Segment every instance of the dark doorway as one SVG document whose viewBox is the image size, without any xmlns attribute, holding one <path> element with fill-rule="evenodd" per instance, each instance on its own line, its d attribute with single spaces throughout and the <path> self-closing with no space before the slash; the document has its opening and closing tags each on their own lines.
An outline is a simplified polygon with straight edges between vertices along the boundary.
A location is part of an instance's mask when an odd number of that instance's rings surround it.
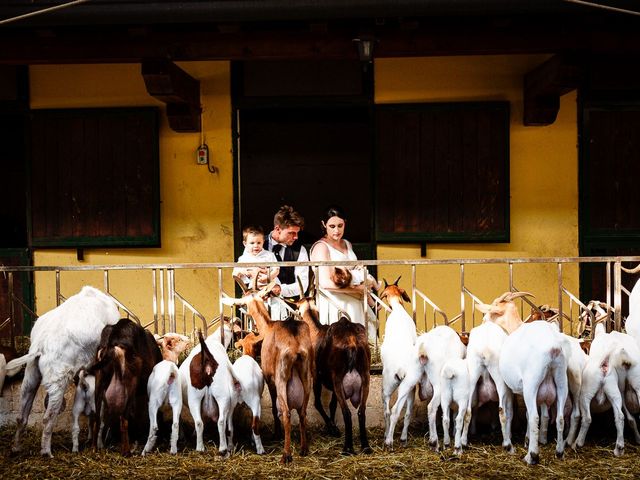
<svg viewBox="0 0 640 480">
<path fill-rule="evenodd" d="M 640 255 L 640 190 L 636 182 L 640 175 L 640 104 L 624 104 L 609 102 L 585 102 L 582 110 L 580 154 L 580 256 L 625 256 Z M 601 265 L 584 265 L 581 269 L 581 296 L 583 300 L 597 299 L 606 301 L 606 280 L 605 267 Z M 623 274 L 623 285 L 630 290 L 639 276 Z M 623 317 L 628 314 L 627 299 L 623 294 Z"/>
<path fill-rule="evenodd" d="M 359 259 L 375 259 L 372 199 L 373 124 L 371 103 L 372 77 L 358 62 L 323 62 L 324 68 L 314 67 L 310 76 L 308 62 L 274 63 L 277 73 L 267 74 L 268 68 L 244 65 L 236 65 L 234 96 L 236 115 L 237 206 L 236 231 L 249 224 L 261 225 L 268 233 L 273 225 L 273 215 L 281 205 L 290 204 L 304 216 L 306 225 L 300 239 L 308 246 L 322 236 L 320 222 L 323 211 L 330 205 L 337 204 L 344 208 L 348 215 L 345 237 L 352 242 Z M 236 235 L 236 258 L 242 251 L 241 239 Z M 296 82 L 276 82 L 272 79 L 295 77 Z M 324 75 L 333 80 L 325 82 L 318 78 Z M 259 94 L 255 93 L 256 85 L 262 85 Z M 260 84 L 260 76 L 265 77 L 265 83 Z"/>
</svg>

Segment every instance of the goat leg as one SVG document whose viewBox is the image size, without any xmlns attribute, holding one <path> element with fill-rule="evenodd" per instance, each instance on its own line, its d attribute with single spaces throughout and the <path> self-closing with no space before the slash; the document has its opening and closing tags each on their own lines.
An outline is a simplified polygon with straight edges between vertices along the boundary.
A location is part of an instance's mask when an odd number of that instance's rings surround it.
<svg viewBox="0 0 640 480">
<path fill-rule="evenodd" d="M 313 385 L 314 391 L 314 405 L 317 411 L 319 412 L 325 423 L 327 431 L 331 436 L 337 437 L 341 434 L 334 421 L 334 420 L 329 417 L 324 409 L 321 399 L 322 386 L 321 382 L 316 380 Z M 332 400 L 336 397 L 332 394 Z"/>
</svg>

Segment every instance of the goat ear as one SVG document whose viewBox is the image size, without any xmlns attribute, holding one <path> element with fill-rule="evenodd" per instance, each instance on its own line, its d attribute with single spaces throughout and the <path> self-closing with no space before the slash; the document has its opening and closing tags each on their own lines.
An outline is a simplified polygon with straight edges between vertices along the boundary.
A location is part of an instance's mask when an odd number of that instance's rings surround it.
<svg viewBox="0 0 640 480">
<path fill-rule="evenodd" d="M 383 280 L 384 284 L 383 289 L 386 289 L 388 287 L 388 283 L 386 279 L 384 277 Z"/>
<path fill-rule="evenodd" d="M 306 297 L 308 292 L 304 290 L 301 278 L 299 277 L 301 276 L 296 276 L 300 291 L 300 297 Z"/>
<path fill-rule="evenodd" d="M 393 285 L 398 286 L 398 284 L 401 278 L 401 276 L 399 276 L 395 281 Z"/>
<path fill-rule="evenodd" d="M 411 298 L 408 295 L 404 289 L 401 289 L 401 293 L 403 300 L 409 303 L 411 302 Z"/>
</svg>

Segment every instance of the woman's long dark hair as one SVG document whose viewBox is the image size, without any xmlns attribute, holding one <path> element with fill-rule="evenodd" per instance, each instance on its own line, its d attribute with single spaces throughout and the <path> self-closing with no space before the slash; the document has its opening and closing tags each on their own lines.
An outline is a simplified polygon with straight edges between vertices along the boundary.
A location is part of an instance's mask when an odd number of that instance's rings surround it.
<svg viewBox="0 0 640 480">
<path fill-rule="evenodd" d="M 321 226 L 322 230 L 326 233 L 326 229 L 323 224 L 325 224 L 330 218 L 334 217 L 338 217 L 345 221 L 347 220 L 345 212 L 341 207 L 336 205 L 332 205 L 326 209 L 322 218 Z"/>
</svg>

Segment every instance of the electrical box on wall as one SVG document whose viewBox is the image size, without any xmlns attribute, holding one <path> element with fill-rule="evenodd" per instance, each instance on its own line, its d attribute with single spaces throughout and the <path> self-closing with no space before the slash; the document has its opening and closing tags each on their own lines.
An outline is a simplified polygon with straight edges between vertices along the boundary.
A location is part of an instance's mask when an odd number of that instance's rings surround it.
<svg viewBox="0 0 640 480">
<path fill-rule="evenodd" d="M 207 144 L 203 143 L 197 150 L 197 164 L 202 165 L 206 165 L 208 164 L 209 156 L 209 152 Z"/>
</svg>

